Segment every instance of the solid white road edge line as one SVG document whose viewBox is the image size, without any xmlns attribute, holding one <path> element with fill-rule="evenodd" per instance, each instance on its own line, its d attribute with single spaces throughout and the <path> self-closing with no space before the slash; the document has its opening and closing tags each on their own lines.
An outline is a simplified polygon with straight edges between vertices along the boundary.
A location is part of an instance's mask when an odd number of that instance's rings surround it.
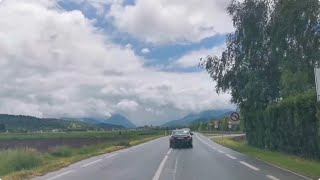
<svg viewBox="0 0 320 180">
<path fill-rule="evenodd" d="M 116 153 L 111 155 L 110 155 L 106 157 L 105 158 L 105 159 L 118 155 L 118 153 Z"/>
<path fill-rule="evenodd" d="M 72 170 L 68 170 L 70 171 L 67 171 L 58 175 L 55 176 L 47 179 L 48 180 L 52 180 L 60 177 L 68 174 L 74 171 Z"/>
<path fill-rule="evenodd" d="M 281 180 L 271 175 L 267 175 L 265 176 L 272 180 Z"/>
<path fill-rule="evenodd" d="M 151 179 L 154 180 L 159 180 L 160 176 L 166 161 L 167 161 L 168 156 L 170 153 L 172 149 L 170 147 L 170 149 L 167 154 L 166 154 L 164 158 L 160 164 L 153 178 Z"/>
<path fill-rule="evenodd" d="M 280 169 L 284 171 L 289 172 L 298 176 L 305 179 L 309 180 L 313 180 L 313 179 L 300 174 L 287 169 L 281 167 L 268 162 L 262 160 L 258 158 L 254 158 L 260 161 L 276 168 Z M 199 137 L 197 132 L 196 136 L 197 134 L 197 137 Z"/>
<path fill-rule="evenodd" d="M 271 166 L 278 168 L 284 171 L 289 172 L 296 175 L 305 179 L 312 180 L 314 180 L 310 178 L 302 175 L 289 170 L 278 166 L 267 162 L 260 159 L 257 159 L 260 161 L 270 165 Z"/>
<path fill-rule="evenodd" d="M 99 162 L 103 160 L 101 159 L 97 159 L 99 160 L 96 160 L 81 166 L 81 168 L 89 166 Z"/>
<path fill-rule="evenodd" d="M 125 149 L 120 151 L 121 152 L 124 152 L 122 153 L 129 151 L 129 149 Z"/>
<path fill-rule="evenodd" d="M 228 154 L 225 154 L 226 156 L 232 159 L 237 159 L 237 158 Z"/>
<path fill-rule="evenodd" d="M 259 171 L 260 169 L 247 163 L 243 161 L 239 161 L 240 163 L 254 170 Z"/>
</svg>

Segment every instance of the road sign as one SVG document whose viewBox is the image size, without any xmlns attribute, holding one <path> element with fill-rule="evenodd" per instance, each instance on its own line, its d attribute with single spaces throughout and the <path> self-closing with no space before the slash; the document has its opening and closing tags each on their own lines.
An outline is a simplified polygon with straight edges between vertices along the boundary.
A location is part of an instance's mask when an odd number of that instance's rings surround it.
<svg viewBox="0 0 320 180">
<path fill-rule="evenodd" d="M 320 68 L 318 67 L 316 67 L 314 71 L 315 75 L 316 90 L 317 92 L 317 100 L 320 101 Z"/>
<path fill-rule="evenodd" d="M 219 127 L 219 121 L 213 121 L 214 125 L 214 128 L 218 129 Z"/>
<path fill-rule="evenodd" d="M 236 121 L 230 121 L 231 126 L 232 125 L 236 125 L 240 124 L 240 120 Z"/>
<path fill-rule="evenodd" d="M 231 129 L 232 127 L 231 123 L 230 125 L 229 123 L 228 128 Z"/>
<path fill-rule="evenodd" d="M 232 114 L 231 112 L 230 119 L 233 121 L 238 121 L 240 117 L 238 113 L 237 112 L 233 112 Z"/>
</svg>

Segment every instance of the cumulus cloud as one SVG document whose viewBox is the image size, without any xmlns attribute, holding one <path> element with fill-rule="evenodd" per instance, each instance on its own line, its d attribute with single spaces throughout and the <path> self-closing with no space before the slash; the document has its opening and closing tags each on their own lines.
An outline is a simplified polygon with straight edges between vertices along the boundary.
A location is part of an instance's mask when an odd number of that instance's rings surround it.
<svg viewBox="0 0 320 180">
<path fill-rule="evenodd" d="M 148 48 L 145 48 L 141 49 L 141 51 L 142 54 L 146 54 L 150 53 L 150 50 Z"/>
<path fill-rule="evenodd" d="M 174 43 L 197 42 L 205 38 L 220 34 L 228 33 L 233 31 L 233 27 L 230 18 L 226 12 L 226 8 L 230 0 L 187 0 L 136 0 L 133 5 L 128 5 L 120 1 L 112 2 L 110 10 L 107 14 L 107 18 L 110 18 L 118 29 L 144 41 L 159 44 Z"/>
<path fill-rule="evenodd" d="M 183 73 L 163 72 L 145 67 L 143 58 L 135 54 L 133 50 L 113 43 L 103 31 L 95 27 L 92 22 L 79 11 L 65 11 L 58 6 L 55 0 L 4 0 L 0 5 L 0 53 L 0 67 L 1 71 L 0 82 L 0 113 L 35 115 L 39 117 L 64 117 L 68 116 L 77 117 L 100 116 L 107 117 L 111 114 L 121 111 L 137 124 L 154 123 L 161 124 L 161 120 L 174 118 L 190 111 L 197 111 L 212 108 L 220 108 L 233 107 L 228 103 L 229 95 L 224 94 L 219 96 L 213 92 L 214 84 L 205 72 L 189 73 Z"/>
<path fill-rule="evenodd" d="M 130 100 L 124 99 L 125 100 L 121 100 L 116 106 L 121 110 L 126 111 L 134 111 L 138 108 L 139 104 L 137 102 Z"/>
<path fill-rule="evenodd" d="M 221 56 L 222 53 L 225 47 L 225 44 L 217 46 L 207 49 L 203 49 L 192 51 L 184 55 L 175 61 L 169 66 L 173 67 L 172 66 L 176 67 L 176 66 L 184 68 L 194 67 L 198 66 L 200 58 L 204 58 L 208 56 L 209 55 L 213 56 L 213 55 L 217 56 Z"/>
</svg>

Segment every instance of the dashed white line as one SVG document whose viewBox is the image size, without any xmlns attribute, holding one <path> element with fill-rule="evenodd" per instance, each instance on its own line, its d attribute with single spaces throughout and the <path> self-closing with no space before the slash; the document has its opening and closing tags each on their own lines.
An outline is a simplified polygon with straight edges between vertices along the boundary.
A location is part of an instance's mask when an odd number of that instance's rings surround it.
<svg viewBox="0 0 320 180">
<path fill-rule="evenodd" d="M 224 151 L 218 150 L 219 153 L 224 153 Z"/>
<path fill-rule="evenodd" d="M 48 180 L 53 180 L 65 175 L 66 175 L 73 172 L 73 170 L 70 170 L 65 172 L 55 176 L 47 179 Z"/>
<path fill-rule="evenodd" d="M 101 159 L 97 159 L 99 160 L 96 160 L 81 166 L 81 168 L 89 166 L 99 162 L 103 160 Z"/>
<path fill-rule="evenodd" d="M 176 178 L 176 173 L 178 165 L 178 159 L 175 160 L 175 165 L 173 173 L 173 180 L 177 179 Z"/>
<path fill-rule="evenodd" d="M 105 158 L 105 159 L 118 155 L 118 153 L 116 153 L 111 155 L 110 155 L 106 157 Z"/>
<path fill-rule="evenodd" d="M 153 178 L 151 179 L 154 180 L 159 180 L 160 176 L 166 161 L 167 161 L 168 156 L 170 153 L 172 149 L 170 149 L 167 153 L 162 161 L 159 166 Z"/>
<path fill-rule="evenodd" d="M 239 161 L 240 163 L 254 170 L 259 171 L 260 169 L 247 163 L 243 161 Z"/>
<path fill-rule="evenodd" d="M 237 158 L 228 154 L 225 154 L 226 156 L 232 159 L 237 159 Z"/>
<path fill-rule="evenodd" d="M 267 175 L 265 176 L 272 180 L 281 180 L 271 175 Z"/>
</svg>

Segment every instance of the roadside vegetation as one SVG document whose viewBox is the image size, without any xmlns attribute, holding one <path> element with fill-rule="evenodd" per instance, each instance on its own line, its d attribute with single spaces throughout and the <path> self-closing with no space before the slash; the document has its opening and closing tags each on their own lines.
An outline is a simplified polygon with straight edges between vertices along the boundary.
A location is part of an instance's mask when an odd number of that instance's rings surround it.
<svg viewBox="0 0 320 180">
<path fill-rule="evenodd" d="M 85 145 L 81 147 L 75 148 L 71 147 L 66 144 L 62 144 L 59 146 L 52 147 L 44 151 L 38 151 L 31 147 L 27 146 L 23 148 L 3 150 L 0 150 L 0 178 L 13 180 L 24 179 L 44 174 L 50 171 L 56 170 L 86 158 L 110 152 L 135 145 L 163 136 L 163 131 L 147 130 L 149 131 L 124 131 L 120 134 L 119 132 L 97 132 L 55 133 L 47 133 L 42 136 L 38 134 L 30 134 L 27 136 L 24 134 L 20 134 L 21 138 L 18 134 L 0 134 L 0 144 L 2 143 L 1 139 L 9 140 L 10 137 L 20 141 L 25 141 L 34 140 L 38 137 L 41 140 L 55 139 L 53 138 L 64 139 L 72 138 L 87 139 L 93 141 L 98 137 L 108 137 L 104 142 L 100 142 L 94 145 L 89 146 Z"/>
<path fill-rule="evenodd" d="M 247 144 L 247 142 L 243 139 L 239 140 L 233 140 L 236 138 L 212 138 L 211 140 L 217 143 L 232 149 L 239 152 L 243 153 L 258 159 L 275 165 L 284 168 L 298 173 L 312 178 L 316 179 L 320 177 L 320 161 L 316 161 L 311 159 L 307 159 L 297 156 L 291 155 L 287 153 L 267 150 L 259 148 L 254 147 Z"/>
<path fill-rule="evenodd" d="M 200 62 L 215 82 L 217 92 L 229 92 L 232 96 L 231 101 L 239 106 L 243 124 L 243 129 L 246 133 L 247 141 L 249 145 L 273 151 L 280 151 L 306 158 L 320 160 L 320 105 L 317 101 L 314 68 L 319 65 L 320 53 L 320 37 L 319 28 L 320 6 L 319 0 L 247 0 L 245 1 L 234 1 L 228 6 L 227 11 L 232 18 L 235 31 L 227 36 L 226 47 L 220 56 L 209 56 Z"/>
</svg>

